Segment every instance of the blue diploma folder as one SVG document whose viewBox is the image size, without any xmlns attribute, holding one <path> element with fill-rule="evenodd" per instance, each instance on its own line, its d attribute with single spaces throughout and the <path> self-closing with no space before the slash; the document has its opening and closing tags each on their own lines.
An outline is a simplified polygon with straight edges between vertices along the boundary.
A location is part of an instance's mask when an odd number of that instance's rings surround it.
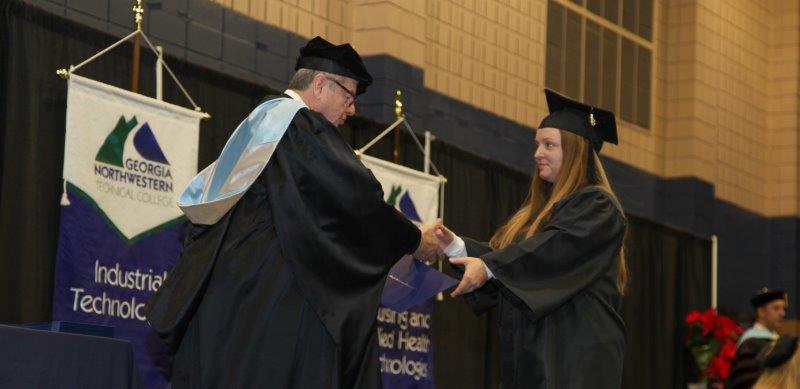
<svg viewBox="0 0 800 389">
<path fill-rule="evenodd" d="M 427 300 L 439 292 L 455 286 L 459 281 L 436 270 L 420 261 L 410 257 L 404 257 L 393 266 L 385 283 L 381 301 L 382 305 L 396 311 L 405 311 Z"/>
</svg>

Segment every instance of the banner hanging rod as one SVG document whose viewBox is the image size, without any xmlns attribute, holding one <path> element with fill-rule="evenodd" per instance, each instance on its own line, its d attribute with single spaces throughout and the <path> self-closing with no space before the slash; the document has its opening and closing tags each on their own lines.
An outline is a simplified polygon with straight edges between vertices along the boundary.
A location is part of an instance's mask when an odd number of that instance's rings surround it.
<svg viewBox="0 0 800 389">
<path fill-rule="evenodd" d="M 137 0 L 137 2 L 133 9 L 135 14 L 136 30 L 109 46 L 90 57 L 77 65 L 72 65 L 68 68 L 57 69 L 56 74 L 63 79 L 68 79 L 70 75 L 79 69 L 110 51 L 121 44 L 137 36 L 141 36 L 144 40 L 149 48 L 155 55 L 157 59 L 164 67 L 193 107 L 195 111 L 203 113 L 203 119 L 208 120 L 212 116 L 207 112 L 203 112 L 201 108 L 196 103 L 169 66 L 152 43 L 141 27 L 144 9 L 141 4 L 141 0 Z"/>
</svg>

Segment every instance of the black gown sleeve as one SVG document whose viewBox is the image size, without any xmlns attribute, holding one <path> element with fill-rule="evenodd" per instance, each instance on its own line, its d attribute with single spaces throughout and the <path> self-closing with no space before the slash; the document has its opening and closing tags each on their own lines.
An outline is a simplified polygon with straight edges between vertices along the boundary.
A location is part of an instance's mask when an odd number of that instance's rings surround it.
<svg viewBox="0 0 800 389">
<path fill-rule="evenodd" d="M 191 319 L 195 313 L 204 293 L 217 256 L 224 241 L 224 237 L 230 223 L 231 213 L 229 212 L 219 221 L 213 225 L 199 225 L 191 224 L 183 245 L 181 258 L 170 271 L 168 277 L 147 304 L 145 309 L 148 323 L 151 327 L 173 351 L 177 350 Z"/>
<path fill-rule="evenodd" d="M 276 168 L 269 170 L 268 189 L 281 251 L 290 263 L 298 284 L 337 344 L 353 344 L 364 340 L 351 337 L 369 335 L 379 303 L 381 291 L 390 267 L 405 254 L 415 251 L 421 238 L 419 229 L 397 210 L 385 202 L 380 184 L 344 141 L 338 131 L 318 113 L 303 109 L 297 115 L 278 146 L 272 162 L 276 163 Z"/>
<path fill-rule="evenodd" d="M 617 205 L 603 189 L 591 187 L 579 191 L 554 206 L 552 217 L 536 235 L 517 243 L 480 256 L 493 273 L 497 289 L 515 305 L 522 303 L 522 307 L 530 320 L 536 320 L 552 312 L 609 271 L 616 263 L 625 231 L 625 219 Z"/>
</svg>

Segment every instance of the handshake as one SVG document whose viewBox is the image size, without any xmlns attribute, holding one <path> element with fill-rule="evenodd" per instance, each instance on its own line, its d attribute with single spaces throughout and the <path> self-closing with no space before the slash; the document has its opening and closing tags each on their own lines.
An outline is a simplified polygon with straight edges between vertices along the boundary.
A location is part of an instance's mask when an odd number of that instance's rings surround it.
<svg viewBox="0 0 800 389">
<path fill-rule="evenodd" d="M 433 221 L 420 226 L 421 234 L 420 245 L 413 255 L 414 257 L 427 262 L 432 262 L 444 256 L 444 250 L 455 240 L 455 234 L 450 230 L 444 226 L 441 219 L 437 219 Z M 455 257 L 450 259 L 450 263 L 456 265 L 464 266 L 464 275 L 455 290 L 451 293 L 451 297 L 455 297 L 462 294 L 469 293 L 482 286 L 488 279 L 487 267 L 480 258 L 468 257 Z"/>
<path fill-rule="evenodd" d="M 443 251 L 451 243 L 454 238 L 453 233 L 448 230 L 442 223 L 442 219 L 437 219 L 433 221 L 420 226 L 421 233 L 421 237 L 419 246 L 413 255 L 416 258 L 428 262 L 432 262 L 444 256 Z"/>
</svg>

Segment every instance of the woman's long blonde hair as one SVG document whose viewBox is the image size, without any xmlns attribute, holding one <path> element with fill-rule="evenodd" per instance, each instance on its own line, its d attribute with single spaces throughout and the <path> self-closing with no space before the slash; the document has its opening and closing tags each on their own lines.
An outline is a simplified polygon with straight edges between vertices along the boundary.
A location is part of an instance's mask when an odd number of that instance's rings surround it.
<svg viewBox="0 0 800 389">
<path fill-rule="evenodd" d="M 534 168 L 530 191 L 524 204 L 509 220 L 506 224 L 499 228 L 490 241 L 490 245 L 494 250 L 503 248 L 516 241 L 519 236 L 530 237 L 537 233 L 540 227 L 549 220 L 553 205 L 579 189 L 589 186 L 595 186 L 605 189 L 618 204 L 616 196 L 612 190 L 600 160 L 594 150 L 590 150 L 594 165 L 593 174 L 589 175 L 589 164 L 586 156 L 590 152 L 589 143 L 586 139 L 571 132 L 559 130 L 561 135 L 561 143 L 563 155 L 562 164 L 554 183 L 550 183 L 540 178 L 538 167 Z M 619 255 L 619 270 L 617 280 L 617 286 L 620 292 L 624 292 L 627 281 L 627 270 L 623 248 Z"/>
</svg>

